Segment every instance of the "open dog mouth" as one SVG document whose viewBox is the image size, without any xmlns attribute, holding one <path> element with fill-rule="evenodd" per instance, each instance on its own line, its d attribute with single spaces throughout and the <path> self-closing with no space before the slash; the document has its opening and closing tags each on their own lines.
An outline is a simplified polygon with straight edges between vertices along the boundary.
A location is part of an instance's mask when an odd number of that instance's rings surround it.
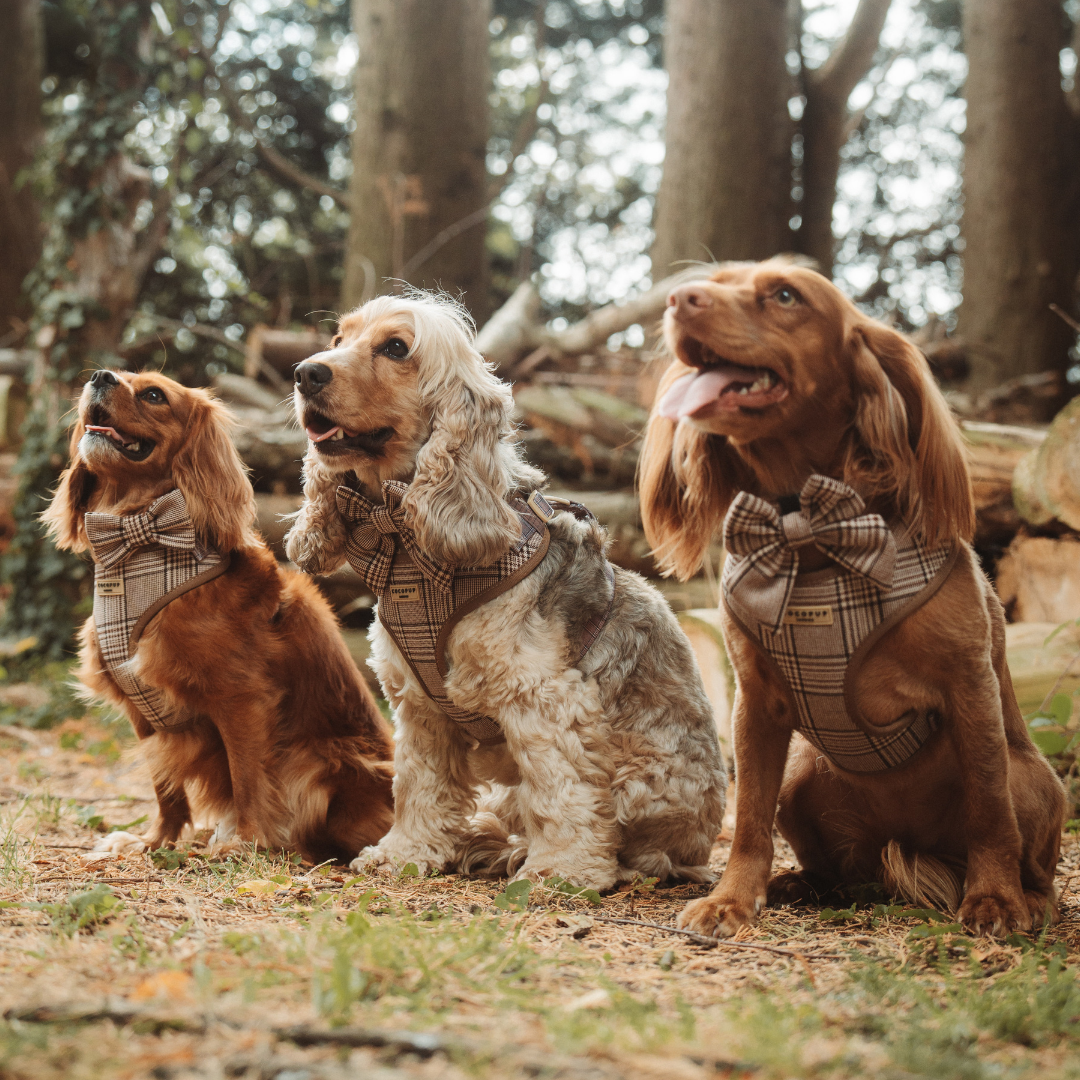
<svg viewBox="0 0 1080 1080">
<path fill-rule="evenodd" d="M 352 431 L 347 429 L 325 416 L 313 410 L 307 410 L 304 416 L 304 425 L 307 436 L 321 453 L 337 453 L 347 451 L 357 451 L 373 457 L 380 456 L 386 444 L 394 433 L 393 427 L 384 427 L 364 432 Z"/>
<path fill-rule="evenodd" d="M 720 356 L 707 346 L 695 339 L 688 337 L 681 343 L 685 361 L 699 369 L 677 380 L 667 391 L 657 407 L 660 415 L 678 421 L 685 417 L 763 408 L 783 400 L 788 394 L 787 386 L 781 377 L 770 368 L 743 365 Z"/>
<path fill-rule="evenodd" d="M 85 427 L 86 435 L 108 441 L 110 445 L 128 459 L 134 461 L 144 461 L 154 450 L 156 443 L 144 437 L 128 434 L 118 429 L 110 423 L 111 417 L 101 406 L 95 406 L 90 410 Z"/>
</svg>

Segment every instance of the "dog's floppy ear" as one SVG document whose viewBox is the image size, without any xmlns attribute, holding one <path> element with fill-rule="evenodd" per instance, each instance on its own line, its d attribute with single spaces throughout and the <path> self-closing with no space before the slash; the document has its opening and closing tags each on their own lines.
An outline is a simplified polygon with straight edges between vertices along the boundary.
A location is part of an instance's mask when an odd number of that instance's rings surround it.
<svg viewBox="0 0 1080 1080">
<path fill-rule="evenodd" d="M 224 552 L 255 542 L 252 529 L 256 514 L 254 495 L 246 471 L 229 437 L 232 417 L 224 406 L 201 390 L 191 390 L 192 407 L 183 444 L 171 463 L 172 478 L 184 496 L 193 525 L 201 541 Z"/>
<path fill-rule="evenodd" d="M 86 550 L 89 546 L 84 527 L 84 516 L 89 498 L 97 481 L 79 454 L 79 445 L 85 430 L 81 421 L 77 421 L 72 431 L 70 442 L 71 465 L 61 475 L 59 484 L 47 509 L 40 515 L 40 519 L 46 526 L 48 533 L 58 548 L 77 552 Z"/>
<path fill-rule="evenodd" d="M 522 461 L 511 421 L 513 399 L 510 387 L 497 378 L 474 347 L 464 317 L 452 308 L 418 305 L 413 311 L 416 338 L 413 347 L 420 355 L 420 403 L 430 417 L 431 434 L 416 456 L 414 475 L 403 503 L 420 547 L 435 560 L 458 566 L 483 566 L 495 561 L 520 539 L 520 520 L 505 500 L 511 493 L 545 483 L 543 475 Z"/>
<path fill-rule="evenodd" d="M 638 477 L 643 527 L 657 563 L 664 575 L 674 574 L 683 581 L 699 570 L 706 551 L 736 493 L 752 484 L 753 477 L 723 436 L 703 432 L 688 422 L 679 423 L 659 415 L 654 405 L 639 460 Z M 667 369 L 656 392 L 658 403 L 675 380 L 693 370 L 676 360 Z"/>
<path fill-rule="evenodd" d="M 852 362 L 856 408 L 854 435 L 845 470 L 848 479 L 860 479 L 869 491 L 893 497 L 910 528 L 928 543 L 957 536 L 970 541 L 975 531 L 974 499 L 961 434 L 921 352 L 900 334 L 878 323 L 864 321 L 852 328 L 848 345 Z"/>
</svg>

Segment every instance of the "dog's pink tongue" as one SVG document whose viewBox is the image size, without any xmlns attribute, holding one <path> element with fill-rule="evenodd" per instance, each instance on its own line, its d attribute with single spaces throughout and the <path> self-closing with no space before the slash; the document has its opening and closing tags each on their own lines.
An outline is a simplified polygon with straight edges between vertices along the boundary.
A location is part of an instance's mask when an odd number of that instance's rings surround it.
<svg viewBox="0 0 1080 1080">
<path fill-rule="evenodd" d="M 117 431 L 112 427 L 92 425 L 86 425 L 85 431 L 90 432 L 105 434 L 117 442 L 123 441 Z"/>
<path fill-rule="evenodd" d="M 661 415 L 674 420 L 678 420 L 692 415 L 718 398 L 725 388 L 734 382 L 747 379 L 745 369 L 730 367 L 712 367 L 700 372 L 688 374 L 675 382 L 660 401 L 659 410 Z"/>
</svg>

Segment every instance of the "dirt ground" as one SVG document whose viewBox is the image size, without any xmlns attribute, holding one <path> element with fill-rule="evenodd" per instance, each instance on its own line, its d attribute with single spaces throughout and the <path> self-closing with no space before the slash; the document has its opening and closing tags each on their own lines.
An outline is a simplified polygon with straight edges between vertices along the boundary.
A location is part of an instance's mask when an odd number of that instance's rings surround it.
<svg viewBox="0 0 1080 1080">
<path fill-rule="evenodd" d="M 870 896 L 851 908 L 767 910 L 758 926 L 735 942 L 709 947 L 666 929 L 699 886 L 626 888 L 595 903 L 545 887 L 519 897 L 505 882 L 442 877 L 358 878 L 340 867 L 306 867 L 285 856 L 256 853 L 215 862 L 196 837 L 177 852 L 88 860 L 96 837 L 113 826 L 140 827 L 153 810 L 152 792 L 124 731 L 86 720 L 48 731 L 0 729 L 0 1077 L 308 1078 L 621 1077 L 811 1076 L 1080 1077 L 1080 991 L 1075 968 L 1080 948 L 1080 843 L 1066 835 L 1061 870 L 1063 921 L 1038 939 L 972 940 L 942 917 L 890 907 Z M 714 869 L 722 869 L 728 847 L 721 841 L 713 852 Z M 791 865 L 779 843 L 777 866 Z"/>
</svg>

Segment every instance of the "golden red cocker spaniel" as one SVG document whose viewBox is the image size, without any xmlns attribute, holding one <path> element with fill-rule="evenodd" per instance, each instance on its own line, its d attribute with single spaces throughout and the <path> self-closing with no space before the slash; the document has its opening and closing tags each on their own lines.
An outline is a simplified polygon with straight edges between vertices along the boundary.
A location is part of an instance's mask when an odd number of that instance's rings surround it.
<svg viewBox="0 0 1080 1080">
<path fill-rule="evenodd" d="M 153 373 L 133 374 L 100 370 L 85 385 L 71 442 L 71 462 L 43 519 L 60 548 L 93 551 L 95 562 L 95 613 L 82 628 L 80 679 L 92 695 L 125 711 L 144 746 L 157 795 L 159 818 L 146 841 L 152 849 L 174 841 L 194 816 L 218 819 L 217 841 L 297 849 L 311 860 L 347 860 L 385 834 L 393 822 L 391 733 L 340 637 L 333 614 L 315 586 L 301 574 L 283 571 L 256 532 L 253 492 L 229 436 L 229 413 L 209 395 Z"/>
<path fill-rule="evenodd" d="M 754 920 L 765 904 L 811 899 L 833 886 L 878 881 L 910 901 L 954 908 L 966 928 L 996 936 L 1058 920 L 1054 879 L 1064 808 L 1063 787 L 1025 730 L 1006 664 L 1004 612 L 970 545 L 974 529 L 973 499 L 961 436 L 921 354 L 903 336 L 864 316 L 822 275 L 778 261 L 728 265 L 671 293 L 663 327 L 673 356 L 649 424 L 641 467 L 642 512 L 647 533 L 664 568 L 686 578 L 700 567 L 707 543 L 723 522 L 727 555 L 723 583 L 725 637 L 737 684 L 733 718 L 736 777 L 736 828 L 728 866 L 713 893 L 686 906 L 679 925 L 727 937 Z M 799 858 L 801 870 L 771 877 L 774 821 Z"/>
</svg>

